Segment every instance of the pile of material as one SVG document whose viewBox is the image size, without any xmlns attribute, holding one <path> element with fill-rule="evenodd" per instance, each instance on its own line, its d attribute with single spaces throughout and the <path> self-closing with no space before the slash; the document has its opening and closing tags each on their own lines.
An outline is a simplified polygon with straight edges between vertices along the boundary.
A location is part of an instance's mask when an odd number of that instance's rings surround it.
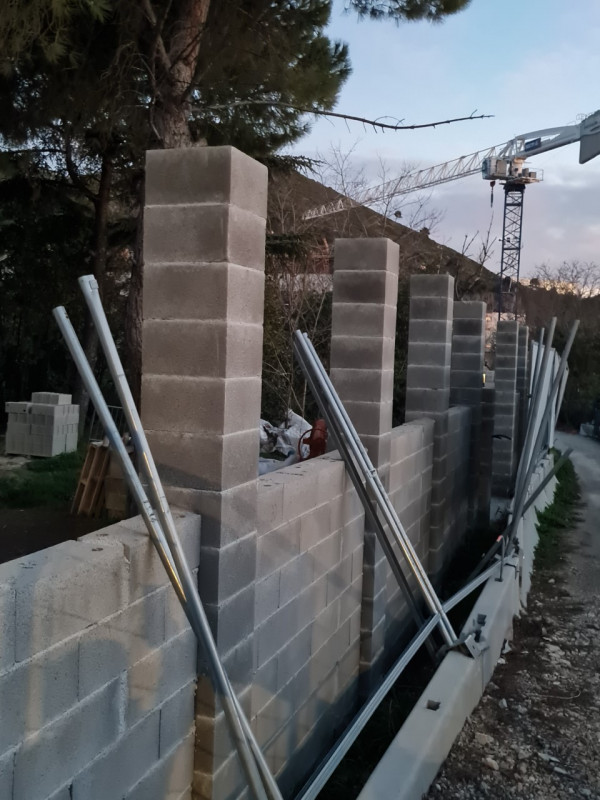
<svg viewBox="0 0 600 800">
<path fill-rule="evenodd" d="M 78 436 L 79 406 L 71 404 L 71 395 L 45 392 L 33 392 L 30 402 L 7 402 L 4 407 L 8 415 L 5 450 L 6 454 L 48 457 L 76 450 Z"/>
</svg>

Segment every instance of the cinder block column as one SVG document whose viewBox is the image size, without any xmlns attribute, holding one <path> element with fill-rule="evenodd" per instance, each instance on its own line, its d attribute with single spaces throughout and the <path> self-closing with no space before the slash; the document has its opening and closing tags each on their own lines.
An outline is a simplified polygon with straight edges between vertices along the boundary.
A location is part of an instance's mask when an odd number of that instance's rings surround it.
<svg viewBox="0 0 600 800">
<path fill-rule="evenodd" d="M 147 154 L 144 250 L 145 259 L 142 400 L 144 426 L 171 502 L 202 514 L 201 553 L 199 573 L 200 593 L 227 670 L 244 703 L 253 672 L 254 601 L 256 561 L 256 502 L 261 384 L 265 225 L 268 170 L 232 147 L 152 151 Z M 198 683 L 194 787 L 197 798 L 225 797 L 235 788 L 239 767 L 208 679 L 201 676 Z"/>
<path fill-rule="evenodd" d="M 385 484 L 389 474 L 393 395 L 394 353 L 398 280 L 399 247 L 388 239 L 342 239 L 335 242 L 331 356 L 331 378 L 347 411 Z M 366 528 L 365 533 L 363 564 L 363 584 L 361 630 L 361 664 L 363 687 L 366 692 L 376 681 L 383 651 L 385 627 L 387 562 L 374 532 Z"/>
<path fill-rule="evenodd" d="M 479 468 L 480 472 L 478 484 L 478 505 L 477 524 L 482 527 L 486 527 L 490 520 L 490 507 L 492 492 L 493 444 L 495 397 L 495 387 L 493 383 L 486 385 L 482 392 L 482 414 Z"/>
<path fill-rule="evenodd" d="M 498 324 L 496 339 L 495 378 L 495 404 L 492 491 L 497 496 L 507 497 L 511 494 L 515 467 L 516 441 L 518 437 L 517 396 L 517 363 L 519 332 L 519 322 L 502 320 Z"/>
<path fill-rule="evenodd" d="M 450 401 L 452 405 L 463 405 L 471 408 L 471 427 L 468 480 L 469 510 L 469 524 L 474 524 L 477 513 L 478 486 L 481 474 L 480 460 L 481 447 L 482 400 L 485 342 L 485 320 L 486 306 L 484 302 L 474 301 L 454 302 L 453 318 Z"/>
<path fill-rule="evenodd" d="M 411 279 L 411 288 L 406 403 L 406 422 L 425 417 L 433 418 L 435 422 L 430 535 L 429 570 L 434 578 L 440 574 L 444 563 L 444 543 L 448 525 L 447 514 L 447 496 L 448 412 L 450 400 L 451 344 L 452 338 L 454 279 L 448 275 L 413 275 Z"/>
<path fill-rule="evenodd" d="M 518 334 L 517 378 L 517 391 L 519 396 L 518 417 L 519 434 L 517 445 L 517 459 L 519 458 L 525 439 L 528 404 L 529 350 L 529 328 L 525 325 L 520 323 Z"/>
</svg>

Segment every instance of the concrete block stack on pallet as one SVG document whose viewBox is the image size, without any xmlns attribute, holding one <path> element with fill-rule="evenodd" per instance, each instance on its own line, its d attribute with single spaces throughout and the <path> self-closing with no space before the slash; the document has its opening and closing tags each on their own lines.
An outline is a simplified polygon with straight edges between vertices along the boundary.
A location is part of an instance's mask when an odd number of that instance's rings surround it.
<svg viewBox="0 0 600 800">
<path fill-rule="evenodd" d="M 7 402 L 4 407 L 8 415 L 5 450 L 7 454 L 48 457 L 76 450 L 78 436 L 79 406 L 71 404 L 71 395 L 46 392 L 33 392 L 30 402 Z"/>
</svg>

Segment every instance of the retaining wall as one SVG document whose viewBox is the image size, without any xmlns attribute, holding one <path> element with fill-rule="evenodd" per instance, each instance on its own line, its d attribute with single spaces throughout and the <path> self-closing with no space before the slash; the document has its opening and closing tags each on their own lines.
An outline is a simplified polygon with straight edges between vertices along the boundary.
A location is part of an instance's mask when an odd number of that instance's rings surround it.
<svg viewBox="0 0 600 800">
<path fill-rule="evenodd" d="M 0 797 L 5 800 L 148 800 L 163 798 L 178 800 L 191 797 L 194 748 L 194 696 L 197 665 L 195 641 L 139 517 L 0 566 Z M 175 516 L 188 559 L 195 570 L 199 566 L 200 522 L 196 515 L 176 511 Z"/>
</svg>

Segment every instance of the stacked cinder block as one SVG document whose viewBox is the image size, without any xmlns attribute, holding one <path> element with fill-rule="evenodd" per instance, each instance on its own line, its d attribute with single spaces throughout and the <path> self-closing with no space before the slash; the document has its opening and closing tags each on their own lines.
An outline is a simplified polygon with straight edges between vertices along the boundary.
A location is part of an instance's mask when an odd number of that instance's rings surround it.
<svg viewBox="0 0 600 800">
<path fill-rule="evenodd" d="M 433 458 L 434 420 L 423 419 L 394 428 L 391 437 L 391 447 L 389 485 L 389 494 L 395 509 L 423 566 L 428 570 L 430 516 Z M 384 664 L 386 668 L 397 653 L 398 640 L 405 631 L 410 617 L 404 596 L 390 568 L 386 566 L 385 653 Z M 420 594 L 403 559 L 404 570 L 417 599 Z"/>
<path fill-rule="evenodd" d="M 476 301 L 463 301 L 454 304 L 453 318 L 451 372 L 451 384 L 450 401 L 452 405 L 468 406 L 471 410 L 471 436 L 468 472 L 469 500 L 469 522 L 473 523 L 477 515 L 479 484 L 482 476 L 480 460 L 481 450 L 482 399 L 485 340 L 485 303 Z"/>
<path fill-rule="evenodd" d="M 447 488 L 448 464 L 448 412 L 450 400 L 451 347 L 453 312 L 454 279 L 448 275 L 412 275 L 410 286 L 411 297 L 410 302 L 409 337 L 406 400 L 406 422 L 426 416 L 435 419 L 431 509 L 429 572 L 435 577 L 440 574 L 446 559 L 444 544 L 448 528 L 448 505 L 449 499 Z"/>
<path fill-rule="evenodd" d="M 335 243 L 331 349 L 330 364 L 332 381 L 383 483 L 387 484 L 390 460 L 390 438 L 392 423 L 395 333 L 398 286 L 399 251 L 397 243 L 382 239 L 338 239 Z M 381 665 L 385 631 L 387 566 L 383 551 L 374 532 L 367 526 L 365 537 L 363 580 L 361 666 L 365 693 L 369 694 L 378 677 L 377 664 Z"/>
<path fill-rule="evenodd" d="M 457 406 L 448 411 L 448 443 L 447 466 L 448 471 L 446 487 L 448 500 L 447 507 L 447 525 L 444 544 L 444 554 L 446 559 L 450 558 L 452 554 L 460 543 L 462 536 L 470 525 L 469 504 L 471 499 L 470 470 L 471 447 L 473 428 L 472 419 L 473 409 L 468 406 Z"/>
<path fill-rule="evenodd" d="M 518 451 L 520 452 L 523 446 L 525 438 L 529 397 L 529 330 L 526 325 L 520 323 L 518 334 L 517 378 L 517 391 L 519 398 L 519 426 Z"/>
<path fill-rule="evenodd" d="M 144 247 L 145 258 L 142 402 L 144 428 L 171 501 L 203 514 L 202 558 L 199 588 L 219 653 L 245 708 L 249 711 L 254 655 L 256 547 L 256 511 L 262 355 L 267 169 L 230 146 L 153 151 L 147 154 Z M 224 797 L 245 783 L 229 739 L 225 719 L 205 674 L 198 685 L 195 790 L 199 798 Z"/>
<path fill-rule="evenodd" d="M 76 450 L 78 436 L 79 406 L 71 404 L 71 395 L 45 392 L 32 393 L 31 402 L 7 402 L 4 407 L 8 415 L 5 450 L 9 454 L 13 454 L 48 457 Z"/>
<path fill-rule="evenodd" d="M 498 324 L 496 339 L 495 370 L 495 408 L 492 487 L 492 493 L 500 497 L 507 497 L 511 494 L 516 465 L 516 457 L 519 431 L 518 424 L 517 368 L 519 333 L 519 323 L 515 321 L 500 320 Z"/>
<path fill-rule="evenodd" d="M 256 604 L 256 670 L 252 690 L 252 724 L 268 762 L 286 797 L 307 776 L 316 762 L 320 760 L 357 707 L 359 664 L 364 512 L 340 458 L 335 453 L 262 476 L 258 482 L 258 522 Z"/>
<path fill-rule="evenodd" d="M 197 666 L 197 644 L 140 519 L 134 519 L 0 566 L 0 797 L 15 800 L 142 800 L 171 797 L 175 800 L 189 799 L 193 772 L 194 700 Z M 198 516 L 173 511 L 190 567 L 196 571 L 199 563 L 200 525 Z"/>
<path fill-rule="evenodd" d="M 492 490 L 493 442 L 495 402 L 495 389 L 494 382 L 489 380 L 489 376 L 482 394 L 482 414 L 480 448 L 480 475 L 478 485 L 478 507 L 477 524 L 481 527 L 488 526 L 490 519 L 490 507 Z"/>
</svg>

